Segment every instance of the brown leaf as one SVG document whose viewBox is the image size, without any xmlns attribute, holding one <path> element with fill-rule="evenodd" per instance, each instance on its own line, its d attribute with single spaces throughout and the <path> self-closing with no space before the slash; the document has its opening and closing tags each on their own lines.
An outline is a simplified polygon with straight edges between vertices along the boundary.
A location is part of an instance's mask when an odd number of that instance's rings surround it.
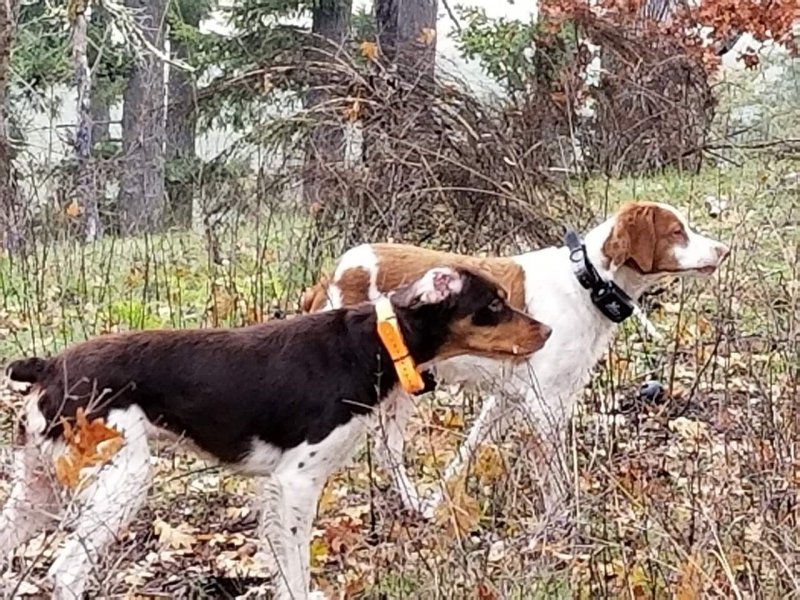
<svg viewBox="0 0 800 600">
<path fill-rule="evenodd" d="M 496 600 L 498 597 L 492 589 L 485 583 L 482 582 L 478 584 L 476 592 L 479 600 Z"/>
<path fill-rule="evenodd" d="M 435 519 L 439 525 L 447 525 L 448 530 L 451 535 L 462 535 L 475 529 L 480 520 L 481 513 L 478 501 L 467 493 L 466 488 L 465 478 L 462 476 L 451 483 L 447 483 L 449 502 L 443 502 L 436 510 Z"/>
<path fill-rule="evenodd" d="M 485 444 L 480 447 L 474 469 L 476 474 L 478 475 L 483 483 L 491 483 L 500 479 L 505 473 L 505 465 L 500 451 L 495 444 Z"/>
<path fill-rule="evenodd" d="M 74 426 L 62 416 L 63 435 L 67 448 L 65 453 L 57 457 L 54 464 L 57 480 L 63 485 L 72 489 L 77 488 L 81 480 L 80 474 L 82 469 L 89 466 L 105 464 L 117 453 L 124 443 L 123 437 L 120 432 L 107 426 L 101 417 L 89 422 L 82 407 L 77 409 Z"/>
<path fill-rule="evenodd" d="M 678 579 L 675 591 L 674 600 L 693 600 L 702 596 L 701 580 L 699 571 L 696 564 L 697 557 L 695 556 L 689 559 L 679 568 Z"/>
<path fill-rule="evenodd" d="M 68 217 L 73 218 L 77 218 L 81 216 L 83 212 L 83 209 L 77 201 L 73 199 L 65 208 L 65 212 Z"/>
<path fill-rule="evenodd" d="M 436 38 L 436 29 L 426 27 L 422 29 L 420 34 L 417 38 L 417 42 L 426 46 L 430 46 L 434 42 Z"/>
<path fill-rule="evenodd" d="M 333 522 L 326 527 L 323 534 L 323 539 L 331 553 L 338 555 L 345 555 L 356 545 L 361 525 L 349 517 L 344 517 Z"/>
<path fill-rule="evenodd" d="M 361 110 L 361 99 L 357 97 L 352 99 L 352 104 L 346 107 L 343 112 L 344 116 L 347 121 L 352 123 L 356 121 L 359 117 Z"/>
<path fill-rule="evenodd" d="M 367 41 L 363 41 L 360 45 L 360 50 L 363 57 L 373 62 L 377 60 L 379 51 L 378 50 L 378 46 L 373 42 Z"/>
<path fill-rule="evenodd" d="M 159 537 L 159 543 L 169 548 L 177 550 L 183 549 L 188 550 L 192 549 L 193 544 L 197 542 L 193 529 L 187 524 L 183 523 L 174 528 L 161 519 L 157 518 L 153 523 L 154 531 Z"/>
</svg>

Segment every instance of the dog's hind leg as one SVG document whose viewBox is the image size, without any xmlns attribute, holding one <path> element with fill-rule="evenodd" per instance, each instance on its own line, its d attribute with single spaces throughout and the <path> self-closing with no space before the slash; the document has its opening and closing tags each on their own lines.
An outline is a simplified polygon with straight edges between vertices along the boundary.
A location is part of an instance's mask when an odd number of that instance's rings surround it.
<svg viewBox="0 0 800 600">
<path fill-rule="evenodd" d="M 89 486 L 79 492 L 72 507 L 75 511 L 72 531 L 66 539 L 63 548 L 50 568 L 49 575 L 54 585 L 54 599 L 80 599 L 93 569 L 102 551 L 112 543 L 122 528 L 127 525 L 145 501 L 151 479 L 150 456 L 147 440 L 146 416 L 138 407 L 132 406 L 124 410 L 111 410 L 106 423 L 122 433 L 124 440 L 122 447 L 108 462 L 97 469 Z"/>
</svg>

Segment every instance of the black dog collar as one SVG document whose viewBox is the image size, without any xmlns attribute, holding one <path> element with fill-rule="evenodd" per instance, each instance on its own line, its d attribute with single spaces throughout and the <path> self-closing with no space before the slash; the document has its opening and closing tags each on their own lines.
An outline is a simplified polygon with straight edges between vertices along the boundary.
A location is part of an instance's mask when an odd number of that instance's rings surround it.
<svg viewBox="0 0 800 600">
<path fill-rule="evenodd" d="M 590 290 L 591 302 L 599 309 L 601 313 L 614 323 L 621 323 L 633 314 L 635 305 L 632 299 L 615 282 L 602 279 L 588 258 L 585 246 L 576 231 L 570 230 L 565 235 L 565 243 L 569 249 L 573 272 L 583 288 Z"/>
</svg>

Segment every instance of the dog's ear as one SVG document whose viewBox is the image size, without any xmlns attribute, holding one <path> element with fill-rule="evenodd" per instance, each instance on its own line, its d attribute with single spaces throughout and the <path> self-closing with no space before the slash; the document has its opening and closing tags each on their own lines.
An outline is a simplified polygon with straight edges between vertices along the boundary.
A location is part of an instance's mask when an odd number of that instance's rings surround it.
<svg viewBox="0 0 800 600">
<path fill-rule="evenodd" d="M 423 305 L 438 304 L 461 292 L 464 285 L 463 275 L 452 268 L 440 267 L 429 270 L 418 280 L 398 290 L 389 296 L 395 306 L 403 308 L 412 308 Z"/>
<path fill-rule="evenodd" d="M 655 229 L 655 212 L 652 206 L 632 203 L 620 209 L 611 233 L 603 245 L 603 252 L 609 260 L 608 268 L 612 271 L 631 259 L 644 274 L 652 271 L 655 255 L 656 234 Z"/>
</svg>

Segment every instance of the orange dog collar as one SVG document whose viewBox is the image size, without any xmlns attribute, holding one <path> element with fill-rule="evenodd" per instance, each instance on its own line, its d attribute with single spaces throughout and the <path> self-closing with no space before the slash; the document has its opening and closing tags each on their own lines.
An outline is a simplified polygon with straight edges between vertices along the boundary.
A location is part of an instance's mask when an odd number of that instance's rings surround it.
<svg viewBox="0 0 800 600">
<path fill-rule="evenodd" d="M 424 383 L 421 376 L 416 369 L 415 364 L 404 341 L 390 299 L 383 297 L 374 304 L 377 317 L 377 331 L 380 339 L 392 359 L 399 381 L 405 391 L 409 393 L 414 393 L 424 389 Z"/>
</svg>

